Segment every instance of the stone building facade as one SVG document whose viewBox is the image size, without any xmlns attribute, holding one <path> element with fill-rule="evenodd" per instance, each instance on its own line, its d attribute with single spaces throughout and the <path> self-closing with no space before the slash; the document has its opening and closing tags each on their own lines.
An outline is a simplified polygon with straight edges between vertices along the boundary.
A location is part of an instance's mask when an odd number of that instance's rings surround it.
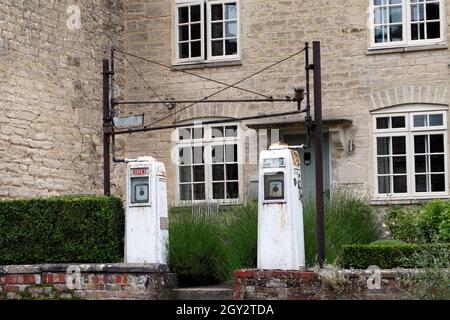
<svg viewBox="0 0 450 320">
<path fill-rule="evenodd" d="M 37 1 L 20 1 L 0 0 L 0 198 L 17 198 L 76 193 L 102 193 L 102 157 L 101 61 L 111 46 L 103 30 L 108 30 L 115 41 L 121 44 L 124 40 L 123 5 L 120 1 L 97 0 L 83 1 L 87 7 L 83 7 L 80 2 L 67 0 Z M 90 19 L 87 14 L 88 9 L 97 20 Z"/>
<path fill-rule="evenodd" d="M 450 3 L 446 0 L 412 2 L 408 0 L 352 0 L 342 3 L 319 0 L 260 1 L 254 0 L 130 0 L 126 1 L 100 1 L 94 10 L 111 23 L 103 25 L 120 43 L 123 50 L 146 60 L 127 55 L 123 70 L 118 69 L 115 76 L 120 89 L 120 100 L 135 101 L 176 99 L 199 100 L 222 89 L 224 85 L 202 79 L 193 74 L 232 84 L 302 49 L 305 43 L 320 39 L 322 47 L 323 110 L 325 128 L 324 159 L 326 191 L 343 185 L 368 193 L 375 203 L 397 202 L 408 203 L 421 199 L 448 197 L 448 121 L 449 57 L 448 52 Z M 58 32 L 48 31 L 44 19 L 34 22 L 32 14 L 11 18 L 21 8 L 9 1 L 3 7 L 1 54 L 7 57 L 0 62 L 8 95 L 1 97 L 0 151 L 5 155 L 0 165 L 5 177 L 0 185 L 0 197 L 11 197 L 70 192 L 101 192 L 101 143 L 100 112 L 101 82 L 97 71 L 108 39 L 89 22 L 80 36 L 64 29 L 66 1 L 55 1 L 47 8 L 41 3 L 42 17 L 50 8 L 59 13 L 47 18 Z M 144 112 L 147 125 L 166 117 L 159 124 L 198 122 L 198 130 L 165 130 L 119 136 L 116 142 L 117 157 L 125 159 L 149 154 L 164 162 L 168 170 L 168 188 L 172 205 L 185 204 L 191 201 L 229 203 L 242 202 L 257 189 L 257 153 L 275 140 L 297 145 L 305 140 L 303 116 L 209 126 L 201 128 L 200 121 L 207 119 L 227 119 L 248 115 L 295 110 L 295 103 L 198 103 L 175 115 L 189 104 L 162 104 L 119 106 L 116 111 L 119 117 Z M 274 97 L 293 96 L 293 85 L 305 84 L 304 56 L 300 54 L 239 84 L 241 88 Z M 112 166 L 114 194 L 124 195 L 124 163 Z M 260 96 L 232 88 L 215 95 L 214 99 L 256 98 Z M 57 54 L 44 53 L 46 46 L 36 38 L 61 33 L 56 39 L 61 47 Z M 11 58 L 16 41 L 18 53 L 44 46 L 27 64 Z M 313 166 L 304 168 L 304 186 L 313 186 Z M 42 61 L 32 70 L 37 73 L 47 70 L 43 76 L 27 74 L 28 66 L 37 61 Z M 32 98 L 43 94 L 44 106 L 36 108 Z M 41 32 L 35 34 L 25 26 L 42 24 Z M 72 38 L 81 54 L 75 55 L 68 44 Z M 13 29 L 17 24 L 23 29 L 24 38 L 15 36 L 22 29 Z M 95 61 L 90 54 L 92 47 L 96 48 Z M 83 20 L 90 17 L 82 9 Z M 118 62 L 123 61 L 123 55 L 118 53 Z M 25 75 L 18 78 L 17 69 Z M 189 158 L 189 152 L 194 152 L 194 159 Z"/>
</svg>

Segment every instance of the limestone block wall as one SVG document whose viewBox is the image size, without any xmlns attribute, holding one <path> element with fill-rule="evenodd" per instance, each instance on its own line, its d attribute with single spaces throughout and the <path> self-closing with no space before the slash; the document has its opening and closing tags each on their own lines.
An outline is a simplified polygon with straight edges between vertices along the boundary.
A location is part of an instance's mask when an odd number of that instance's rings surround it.
<svg viewBox="0 0 450 320">
<path fill-rule="evenodd" d="M 102 129 L 101 125 L 102 111 L 101 60 L 109 55 L 110 42 L 104 32 L 108 32 L 119 46 L 124 42 L 123 1 L 95 0 L 83 1 L 85 8 L 80 1 L 64 0 L 40 1 L 20 1 L 2 0 L 0 6 L 0 198 L 14 198 L 73 193 L 102 193 Z M 77 13 L 69 8 L 75 4 L 80 10 L 81 23 L 78 28 L 75 20 L 70 20 L 69 25 L 76 28 L 69 28 L 67 21 Z M 124 66 L 120 62 L 116 63 L 118 70 Z"/>
</svg>

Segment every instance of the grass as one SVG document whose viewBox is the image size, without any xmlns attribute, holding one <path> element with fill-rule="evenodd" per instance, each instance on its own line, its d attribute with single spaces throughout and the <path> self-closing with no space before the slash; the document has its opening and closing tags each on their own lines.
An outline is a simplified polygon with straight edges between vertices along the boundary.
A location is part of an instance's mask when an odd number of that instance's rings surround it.
<svg viewBox="0 0 450 320">
<path fill-rule="evenodd" d="M 257 251 L 257 220 L 258 214 L 257 203 L 251 202 L 244 205 L 228 209 L 221 208 L 212 213 L 207 207 L 203 210 L 193 210 L 189 208 L 172 212 L 170 217 L 169 264 L 173 272 L 178 274 L 181 285 L 191 285 L 214 284 L 232 279 L 232 274 L 235 269 L 256 267 Z M 326 200 L 325 207 L 325 243 L 326 263 L 331 264 L 336 263 L 342 251 L 342 246 L 348 244 L 369 244 L 379 238 L 379 224 L 365 198 L 349 191 L 338 190 L 334 192 L 331 200 Z M 315 204 L 311 202 L 304 205 L 304 225 L 306 262 L 308 266 L 314 266 L 316 262 L 316 247 Z"/>
</svg>

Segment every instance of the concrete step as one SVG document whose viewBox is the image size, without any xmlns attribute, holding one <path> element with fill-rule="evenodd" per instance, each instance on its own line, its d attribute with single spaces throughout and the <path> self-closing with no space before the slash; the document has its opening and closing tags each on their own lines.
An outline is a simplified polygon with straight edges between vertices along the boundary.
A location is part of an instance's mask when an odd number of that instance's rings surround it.
<svg viewBox="0 0 450 320">
<path fill-rule="evenodd" d="M 215 286 L 208 286 L 198 287 L 182 288 L 172 289 L 170 298 L 173 300 L 233 300 L 233 291 L 231 287 L 226 285 L 217 285 Z"/>
</svg>

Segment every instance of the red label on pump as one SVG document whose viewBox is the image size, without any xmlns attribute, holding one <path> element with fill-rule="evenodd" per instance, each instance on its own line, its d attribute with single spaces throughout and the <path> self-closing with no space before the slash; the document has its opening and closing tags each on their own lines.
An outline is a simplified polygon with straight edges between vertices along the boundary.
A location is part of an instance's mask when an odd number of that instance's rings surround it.
<svg viewBox="0 0 450 320">
<path fill-rule="evenodd" d="M 131 175 L 134 176 L 144 176 L 148 175 L 148 168 L 136 168 L 131 170 Z"/>
</svg>

